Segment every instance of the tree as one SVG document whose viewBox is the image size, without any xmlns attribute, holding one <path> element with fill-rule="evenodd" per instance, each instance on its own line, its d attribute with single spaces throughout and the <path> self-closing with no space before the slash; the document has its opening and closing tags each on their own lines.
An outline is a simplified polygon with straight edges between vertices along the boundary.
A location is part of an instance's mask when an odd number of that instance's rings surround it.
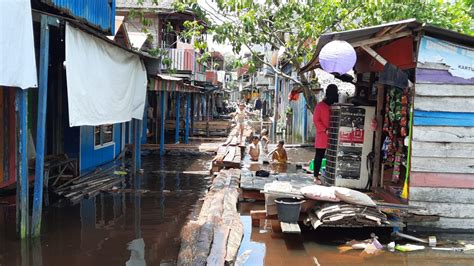
<svg viewBox="0 0 474 266">
<path fill-rule="evenodd" d="M 214 0 L 215 5 L 208 8 L 206 14 L 207 18 L 214 23 L 207 29 L 214 34 L 214 41 L 221 43 L 230 43 L 233 47 L 234 52 L 238 53 L 244 48 L 248 49 L 252 54 L 251 66 L 258 63 L 267 65 L 280 76 L 291 80 L 298 86 L 302 88 L 308 104 L 308 108 L 312 111 L 314 103 L 310 87 L 316 80 L 309 80 L 301 68 L 313 57 L 318 37 L 327 32 L 345 30 L 369 26 L 394 21 L 411 18 L 468 34 L 474 34 L 472 27 L 474 23 L 472 16 L 472 9 L 471 0 L 445 1 L 440 0 L 424 1 L 395 0 L 349 1 L 321 0 L 261 0 L 257 1 L 249 0 Z M 256 46 L 269 46 L 274 50 L 284 47 L 284 55 L 279 59 L 291 64 L 298 74 L 297 79 L 282 72 L 280 68 L 271 64 L 270 60 L 262 57 L 254 50 Z M 189 0 L 181 3 L 197 3 Z"/>
</svg>

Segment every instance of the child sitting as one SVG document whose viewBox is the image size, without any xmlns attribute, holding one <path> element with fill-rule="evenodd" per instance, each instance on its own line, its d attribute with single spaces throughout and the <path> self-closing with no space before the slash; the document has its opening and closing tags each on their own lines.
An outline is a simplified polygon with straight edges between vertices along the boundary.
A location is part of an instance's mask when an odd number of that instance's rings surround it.
<svg viewBox="0 0 474 266">
<path fill-rule="evenodd" d="M 259 160 L 260 152 L 259 142 L 259 138 L 258 136 L 253 136 L 252 141 L 252 142 L 249 146 L 249 151 L 250 159 L 253 161 L 257 161 Z"/>
<path fill-rule="evenodd" d="M 280 140 L 278 144 L 276 149 L 272 152 L 272 161 L 275 161 L 280 164 L 286 164 L 286 163 L 288 159 L 286 150 L 284 148 L 284 141 L 282 140 Z"/>
</svg>

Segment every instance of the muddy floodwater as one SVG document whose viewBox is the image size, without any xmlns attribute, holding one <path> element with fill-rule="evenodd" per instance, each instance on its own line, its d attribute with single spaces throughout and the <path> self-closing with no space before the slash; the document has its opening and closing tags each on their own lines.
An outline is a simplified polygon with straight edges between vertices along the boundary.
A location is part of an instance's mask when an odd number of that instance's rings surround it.
<svg viewBox="0 0 474 266">
<path fill-rule="evenodd" d="M 253 209 L 264 209 L 264 204 L 248 203 L 240 203 L 241 220 L 244 225 L 244 238 L 238 256 L 246 259 L 244 265 L 261 265 L 276 266 L 299 265 L 401 265 L 412 265 L 416 266 L 427 265 L 474 265 L 474 251 L 464 253 L 449 251 L 440 251 L 424 250 L 407 253 L 383 251 L 376 255 L 363 254 L 360 250 L 346 250 L 342 248 L 344 243 L 353 239 L 363 240 L 369 238 L 371 233 L 378 235 L 382 244 L 390 242 L 391 229 L 352 229 L 330 228 L 319 231 L 311 231 L 304 228 L 301 235 L 291 235 L 279 233 L 272 233 L 270 222 L 262 222 L 259 227 L 252 227 L 249 211 Z M 468 243 L 474 243 L 474 235 L 458 234 L 436 234 L 438 241 L 449 240 L 464 240 Z"/>
<path fill-rule="evenodd" d="M 207 187 L 207 180 L 202 177 L 168 173 L 175 171 L 200 171 L 208 169 L 211 156 L 165 156 L 162 161 L 159 156 L 151 155 L 143 158 L 144 175 L 136 180 L 130 180 L 126 190 L 119 193 L 104 193 L 92 199 L 86 199 L 73 206 L 49 207 L 44 210 L 41 240 L 22 244 L 15 236 L 15 205 L 0 204 L 0 266 L 19 265 L 58 265 L 62 266 L 85 265 L 162 265 L 175 264 L 178 255 L 180 242 L 179 235 L 181 229 L 190 216 L 194 215 L 200 198 Z M 153 173 L 154 170 L 168 170 L 167 174 Z"/>
<path fill-rule="evenodd" d="M 202 171 L 208 169 L 211 156 L 195 155 L 171 155 L 161 158 L 155 155 L 148 155 L 143 158 L 144 174 L 136 179 L 130 179 L 127 183 L 126 190 L 114 193 L 104 193 L 92 199 L 86 199 L 73 206 L 50 206 L 44 210 L 42 233 L 39 241 L 20 242 L 15 236 L 15 206 L 9 203 L 10 199 L 0 197 L 0 266 L 21 265 L 59 266 L 110 265 L 141 266 L 146 265 L 175 265 L 179 250 L 180 242 L 179 234 L 186 221 L 197 214 L 200 207 L 200 200 L 208 185 L 208 180 L 202 176 L 183 175 L 174 173 L 181 171 Z M 303 228 L 302 235 L 287 235 L 272 232 L 270 223 L 263 221 L 259 227 L 251 227 L 250 210 L 264 209 L 264 204 L 243 202 L 238 205 L 244 227 L 244 236 L 239 252 L 240 265 L 427 265 L 474 265 L 474 253 L 465 253 L 446 251 L 420 251 L 409 253 L 393 253 L 385 251 L 377 255 L 369 255 L 353 250 L 343 252 L 340 248 L 344 242 L 353 239 L 363 240 L 369 237 L 370 233 L 376 233 L 384 244 L 389 241 L 391 229 L 337 229 L 315 232 Z M 313 148 L 288 149 L 289 160 L 293 162 L 308 162 L 313 156 Z M 474 241 L 474 235 L 435 235 L 440 239 Z M 288 167 L 285 171 L 292 172 L 302 171 L 293 165 Z M 245 160 L 244 167 L 249 167 L 249 161 Z M 272 165 L 263 167 L 273 171 Z M 160 170 L 165 172 L 153 172 Z"/>
</svg>

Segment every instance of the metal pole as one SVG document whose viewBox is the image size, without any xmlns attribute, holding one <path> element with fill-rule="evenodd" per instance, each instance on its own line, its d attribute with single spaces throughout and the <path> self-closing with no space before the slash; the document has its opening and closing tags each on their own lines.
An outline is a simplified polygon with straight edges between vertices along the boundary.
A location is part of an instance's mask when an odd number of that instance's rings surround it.
<svg viewBox="0 0 474 266">
<path fill-rule="evenodd" d="M 180 105 L 181 99 L 180 94 L 179 92 L 175 92 L 176 98 L 176 120 L 175 139 L 175 143 L 179 143 L 179 139 L 180 121 Z"/>
<path fill-rule="evenodd" d="M 32 221 L 32 236 L 36 237 L 40 235 L 41 227 L 42 201 L 43 203 L 44 167 L 45 143 L 45 134 L 47 103 L 48 79 L 49 40 L 49 27 L 46 16 L 42 14 L 41 19 L 40 51 L 40 57 L 38 103 L 37 131 L 36 144 L 36 157 L 35 174 L 34 195 Z"/>
<path fill-rule="evenodd" d="M 165 136 L 165 113 L 166 109 L 165 106 L 166 100 L 165 102 L 166 95 L 166 91 L 161 91 L 161 119 L 160 138 L 160 156 L 163 156 L 165 152 L 164 148 Z"/>
<path fill-rule="evenodd" d="M 19 124 L 19 144 L 18 171 L 17 184 L 19 187 L 19 202 L 17 202 L 17 208 L 20 208 L 20 236 L 22 239 L 26 238 L 29 233 L 28 231 L 29 221 L 29 210 L 28 175 L 27 152 L 27 102 L 28 90 L 17 89 L 18 96 L 17 101 L 18 106 Z"/>
<path fill-rule="evenodd" d="M 186 110 L 185 126 L 185 143 L 188 144 L 189 142 L 189 138 L 190 120 L 190 116 L 191 98 L 191 93 L 188 93 L 186 97 L 186 102 L 185 106 Z"/>
</svg>

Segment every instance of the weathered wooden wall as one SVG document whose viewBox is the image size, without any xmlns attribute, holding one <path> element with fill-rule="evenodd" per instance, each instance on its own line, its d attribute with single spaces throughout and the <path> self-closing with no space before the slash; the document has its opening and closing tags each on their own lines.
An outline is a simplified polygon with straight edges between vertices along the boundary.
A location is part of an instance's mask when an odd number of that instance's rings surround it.
<svg viewBox="0 0 474 266">
<path fill-rule="evenodd" d="M 474 50 L 431 38 L 424 38 L 421 43 L 416 74 L 411 166 L 409 195 L 410 205 L 426 207 L 429 213 L 439 215 L 441 220 L 434 222 L 427 222 L 413 225 L 442 229 L 461 229 L 468 230 L 474 228 L 474 78 L 462 77 L 453 73 L 451 67 L 447 65 L 454 57 L 462 55 L 458 65 L 465 64 L 466 57 L 473 64 Z M 438 60 L 432 56 L 435 51 L 443 58 L 442 63 L 425 61 L 428 59 Z M 446 58 L 448 53 L 453 53 L 451 58 Z"/>
</svg>

